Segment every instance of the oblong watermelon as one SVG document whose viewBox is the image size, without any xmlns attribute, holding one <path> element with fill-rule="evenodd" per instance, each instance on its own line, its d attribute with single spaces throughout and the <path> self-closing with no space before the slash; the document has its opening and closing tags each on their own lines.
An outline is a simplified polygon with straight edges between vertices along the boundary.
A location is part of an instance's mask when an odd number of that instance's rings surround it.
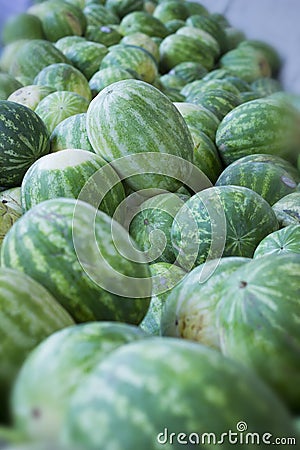
<svg viewBox="0 0 300 450">
<path fill-rule="evenodd" d="M 107 215 L 85 202 L 73 199 L 57 198 L 40 203 L 32 208 L 19 219 L 5 236 L 1 253 L 1 266 L 14 268 L 29 275 L 47 288 L 78 322 L 101 320 L 122 321 L 137 324 L 142 320 L 148 308 L 151 294 L 151 281 L 148 266 L 133 246 L 125 229 Z"/>
<path fill-rule="evenodd" d="M 56 331 L 75 323 L 66 311 L 44 287 L 25 274 L 15 270 L 1 267 L 0 272 L 0 308 L 1 312 L 0 327 L 0 355 L 1 359 L 0 376 L 0 396 L 1 406 L 0 415 L 2 420 L 7 413 L 8 401 L 11 389 L 21 365 L 31 350 L 45 338 Z"/>
<path fill-rule="evenodd" d="M 48 153 L 50 149 L 49 140 L 49 134 L 45 125 L 37 114 L 29 108 L 20 104 L 13 102 L 2 100 L 0 103 L 0 186 L 9 187 L 20 186 L 23 177 L 28 168 L 40 157 Z"/>
<path fill-rule="evenodd" d="M 131 186 L 135 189 L 149 188 L 153 187 L 175 191 L 179 186 L 183 179 L 187 180 L 187 176 L 190 171 L 183 162 L 179 164 L 173 161 L 178 157 L 192 163 L 193 157 L 193 143 L 188 128 L 179 112 L 168 98 L 156 88 L 140 80 L 123 80 L 109 85 L 101 91 L 89 105 L 87 113 L 87 127 L 88 137 L 94 150 L 108 161 L 113 162 L 119 158 L 124 157 L 117 171 L 123 175 L 128 167 L 134 172 L 135 177 L 130 177 Z"/>
<path fill-rule="evenodd" d="M 95 368 L 74 394 L 67 414 L 63 431 L 64 441 L 67 448 L 79 447 L 93 449 L 106 448 L 106 442 L 113 443 L 114 447 L 126 450 L 139 449 L 155 450 L 163 446 L 179 449 L 182 445 L 176 439 L 186 442 L 191 449 L 194 444 L 201 445 L 203 429 L 215 434 L 215 443 L 225 430 L 238 430 L 237 425 L 242 418 L 251 433 L 265 433 L 265 429 L 277 436 L 292 436 L 296 433 L 290 415 L 274 394 L 254 374 L 214 351 L 198 344 L 173 338 L 152 337 L 148 339 L 130 343 L 117 349 Z M 276 410 L 276 414 L 269 413 Z"/>
</svg>

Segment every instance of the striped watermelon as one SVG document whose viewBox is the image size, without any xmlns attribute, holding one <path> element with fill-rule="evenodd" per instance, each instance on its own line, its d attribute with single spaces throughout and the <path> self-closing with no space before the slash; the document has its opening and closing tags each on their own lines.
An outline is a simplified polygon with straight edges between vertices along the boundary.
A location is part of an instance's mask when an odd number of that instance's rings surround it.
<svg viewBox="0 0 300 450">
<path fill-rule="evenodd" d="M 158 63 L 159 59 L 159 47 L 158 45 L 151 37 L 144 33 L 138 32 L 136 32 L 123 37 L 120 42 L 121 44 L 130 45 L 135 45 L 143 48 L 149 52 L 155 59 Z"/>
<path fill-rule="evenodd" d="M 110 49 L 109 53 L 103 58 L 100 65 L 100 69 L 111 67 L 123 68 L 134 74 L 142 80 L 151 84 L 155 79 L 158 73 L 157 68 L 157 64 L 153 56 L 145 49 L 132 45 L 119 44 Z"/>
<path fill-rule="evenodd" d="M 224 29 L 212 15 L 202 14 L 192 14 L 186 21 L 187 26 L 191 26 L 204 31 L 210 34 L 218 43 L 220 47 L 221 53 L 223 53 L 227 50 L 226 35 Z"/>
<path fill-rule="evenodd" d="M 14 225 L 7 234 L 2 245 L 1 258 L 1 266 L 14 268 L 29 275 L 48 289 L 63 306 L 67 309 L 77 322 L 100 320 L 121 321 L 136 324 L 142 320 L 148 308 L 151 289 L 148 266 L 130 244 L 127 232 L 107 215 L 82 201 L 64 198 L 57 198 L 40 203 L 23 215 Z"/>
<path fill-rule="evenodd" d="M 235 94 L 227 90 L 221 89 L 208 89 L 198 93 L 193 96 L 187 97 L 187 101 L 191 102 L 204 107 L 210 111 L 221 121 L 229 112 L 237 107 L 241 103 L 239 94 Z"/>
<path fill-rule="evenodd" d="M 32 5 L 27 11 L 28 13 L 36 16 L 41 20 L 44 33 L 48 41 L 54 42 L 64 36 L 73 35 L 83 35 L 86 27 L 86 19 L 82 10 L 75 5 L 68 2 L 57 0 L 46 0 L 46 1 Z"/>
<path fill-rule="evenodd" d="M 54 152 L 66 149 L 80 149 L 89 151 L 93 152 L 94 151 L 90 143 L 87 135 L 86 124 L 86 113 L 79 113 L 66 118 L 57 125 L 54 129 L 50 136 L 50 146 L 51 152 Z"/>
<path fill-rule="evenodd" d="M 31 14 L 21 12 L 13 15 L 4 23 L 1 33 L 1 39 L 3 44 L 6 45 L 12 42 L 23 39 L 43 39 L 45 38 L 43 30 L 42 23 L 39 18 Z"/>
<path fill-rule="evenodd" d="M 298 191 L 287 195 L 283 197 L 279 200 L 273 205 L 273 210 L 275 213 L 279 223 L 282 228 L 291 224 L 300 224 L 300 192 Z"/>
<path fill-rule="evenodd" d="M 26 171 L 33 163 L 35 160 L 49 152 L 49 136 L 45 125 L 35 112 L 23 105 L 8 101 L 2 100 L 0 103 L 0 186 L 7 187 L 19 186 Z"/>
<path fill-rule="evenodd" d="M 281 229 L 270 234 L 261 241 L 257 247 L 254 253 L 254 258 L 260 257 L 271 254 L 275 255 L 279 254 L 292 253 L 300 253 L 300 223 L 293 225 L 289 225 Z"/>
<path fill-rule="evenodd" d="M 51 42 L 40 39 L 36 39 L 32 40 L 29 40 L 22 45 L 19 50 L 14 55 L 14 59 L 9 72 L 18 79 L 23 85 L 33 84 L 33 81 L 37 74 L 45 67 L 51 64 L 58 63 L 68 63 L 67 59 L 60 50 L 55 47 Z"/>
<path fill-rule="evenodd" d="M 167 37 L 168 31 L 164 24 L 160 20 L 156 18 L 151 14 L 144 11 L 135 11 L 126 15 L 121 21 L 119 29 L 122 34 L 125 35 L 131 34 L 135 32 L 142 32 L 150 36 L 158 37 L 162 38 Z"/>
<path fill-rule="evenodd" d="M 152 292 L 152 296 L 149 308 L 143 320 L 140 324 L 140 328 L 142 329 L 151 335 L 161 335 L 161 323 L 162 313 L 165 306 L 165 303 L 171 290 L 183 279 L 186 274 L 180 267 L 164 262 L 159 262 L 150 265 L 150 270 L 152 277 L 153 288 Z"/>
<path fill-rule="evenodd" d="M 99 4 L 95 2 L 91 2 L 93 3 L 88 4 L 83 8 L 83 12 L 86 18 L 87 24 L 89 26 L 100 26 L 114 24 L 119 24 L 120 21 L 117 15 L 110 11 L 103 5 Z"/>
<path fill-rule="evenodd" d="M 86 31 L 85 36 L 87 40 L 102 44 L 108 47 L 118 44 L 121 40 L 122 36 L 118 30 L 118 27 L 115 28 L 113 25 L 109 26 L 108 25 L 104 25 L 100 27 L 91 25 L 92 26 L 88 26 Z"/>
<path fill-rule="evenodd" d="M 242 417 L 249 431 L 263 434 L 267 429 L 273 436 L 292 436 L 296 433 L 290 416 L 274 394 L 254 374 L 214 351 L 194 343 L 172 338 L 154 337 L 125 345 L 116 350 L 94 369 L 74 394 L 67 414 L 62 438 L 67 448 L 105 449 L 108 441 L 113 448 L 125 450 L 140 449 L 155 450 L 164 445 L 168 448 L 180 449 L 183 441 L 190 448 L 195 445 L 205 446 L 208 441 L 205 431 L 215 433 L 215 443 L 222 438 L 224 443 L 224 430 L 239 430 L 239 423 Z M 276 414 L 269 413 L 276 410 Z"/>
<path fill-rule="evenodd" d="M 56 90 L 48 86 L 36 85 L 29 85 L 20 88 L 15 91 L 9 96 L 7 100 L 22 104 L 33 110 L 36 108 L 40 101 L 48 95 L 54 92 Z"/>
<path fill-rule="evenodd" d="M 111 11 L 119 17 L 121 18 L 134 11 L 136 11 L 143 10 L 144 6 L 144 1 L 142 0 L 106 0 L 105 3 L 105 7 L 110 11 Z"/>
<path fill-rule="evenodd" d="M 17 271 L 2 267 L 0 268 L 0 304 L 1 309 L 0 332 L 0 356 L 1 360 L 0 375 L 0 394 L 1 408 L 0 415 L 2 419 L 7 412 L 8 400 L 12 385 L 19 370 L 28 353 L 40 342 L 55 331 L 70 325 L 74 323 L 70 316 L 56 301 L 52 295 L 42 286 L 26 275 Z"/>
<path fill-rule="evenodd" d="M 203 132 L 213 141 L 215 140 L 216 132 L 220 123 L 219 119 L 210 111 L 202 105 L 196 105 L 192 103 L 188 102 L 174 102 L 174 104 L 180 113 L 183 117 L 188 127 L 196 128 L 199 132 Z"/>
<path fill-rule="evenodd" d="M 267 235 L 278 229 L 278 223 L 274 212 L 269 204 L 258 194 L 248 188 L 235 186 L 219 186 L 203 190 L 192 197 L 185 203 L 175 217 L 171 233 L 173 245 L 178 255 L 178 263 L 188 272 L 194 265 L 198 265 L 207 260 L 224 256 L 235 256 L 252 257 L 255 249 L 260 241 Z"/>
<path fill-rule="evenodd" d="M 191 162 L 193 158 L 193 143 L 186 124 L 178 111 L 169 99 L 156 88 L 140 80 L 124 80 L 112 84 L 101 91 L 90 104 L 87 113 L 87 130 L 89 139 L 95 151 L 110 162 L 124 156 L 133 155 L 126 164 L 124 158 L 122 164 L 118 164 L 118 173 L 125 174 L 127 169 L 137 175 L 130 177 L 131 186 L 135 189 L 155 187 L 174 191 L 179 187 L 181 181 L 187 178 L 187 174 L 190 170 L 183 162 L 179 164 L 175 157 L 183 158 Z M 151 156 L 147 157 L 147 152 L 151 152 Z"/>
<path fill-rule="evenodd" d="M 216 137 L 216 143 L 224 163 L 228 165 L 241 157 L 257 153 L 264 153 L 295 159 L 295 144 L 294 140 L 295 130 L 295 113 L 285 104 L 279 100 L 268 98 L 264 98 L 255 100 L 239 105 L 226 115 L 219 126 Z"/>
<path fill-rule="evenodd" d="M 241 158 L 229 165 L 221 174 L 215 184 L 219 186 L 230 185 L 234 185 L 247 187 L 253 190 L 259 194 L 271 205 L 275 203 L 281 198 L 295 191 L 297 186 L 297 180 L 292 177 L 284 168 L 272 163 L 271 160 L 265 161 L 252 160 L 250 155 L 245 157 Z"/>
<path fill-rule="evenodd" d="M 176 194 L 170 193 L 161 193 L 144 201 L 139 207 L 130 224 L 129 231 L 132 236 L 143 252 L 148 261 L 153 263 L 162 262 L 174 263 L 176 258 L 174 252 L 171 240 L 171 229 L 174 217 L 188 197 L 184 198 Z"/>
<path fill-rule="evenodd" d="M 222 56 L 220 63 L 221 68 L 227 69 L 247 82 L 252 82 L 257 79 L 263 77 L 267 77 L 271 76 L 271 69 L 268 61 L 263 53 L 256 49 L 249 47 L 238 47 L 234 49 L 229 51 Z"/>
<path fill-rule="evenodd" d="M 65 119 L 73 115 L 86 112 L 89 105 L 89 101 L 84 97 L 74 92 L 66 91 L 56 91 L 43 98 L 39 103 L 35 110 L 36 114 L 42 119 L 48 130 L 51 135 L 57 125 Z"/>
<path fill-rule="evenodd" d="M 184 62 L 177 65 L 171 69 L 170 73 L 173 74 L 180 76 L 186 83 L 190 83 L 198 79 L 200 79 L 204 77 L 207 73 L 207 71 L 202 64 L 191 61 L 189 62 Z"/>
<path fill-rule="evenodd" d="M 162 313 L 161 324 L 161 334 L 165 336 L 179 337 L 185 339 L 195 341 L 213 348 L 220 349 L 220 343 L 219 332 L 216 322 L 216 308 L 222 297 L 222 285 L 229 275 L 241 266 L 250 261 L 248 258 L 234 257 L 226 257 L 219 260 L 210 260 L 193 269 L 180 283 L 176 285 L 172 291 L 167 293 L 165 301 L 165 307 Z"/>
<path fill-rule="evenodd" d="M 237 270 L 224 284 L 223 298 L 219 304 L 218 318 L 221 340 L 221 348 L 224 354 L 236 360 L 255 371 L 264 381 L 268 383 L 288 406 L 299 411 L 300 405 L 300 388 L 299 381 L 300 361 L 299 357 L 300 347 L 300 333 L 299 328 L 300 314 L 299 307 L 300 277 L 300 254 L 288 254 L 275 256 L 271 255 L 256 259 Z"/>
<path fill-rule="evenodd" d="M 34 84 L 52 87 L 56 91 L 67 91 L 74 92 L 84 97 L 89 101 L 91 100 L 91 91 L 89 87 L 88 81 L 84 75 L 77 69 L 69 64 L 61 63 L 57 63 L 55 64 L 51 64 L 41 70 L 35 78 L 34 80 Z"/>
<path fill-rule="evenodd" d="M 35 162 L 26 173 L 23 179 L 21 187 L 21 194 L 23 210 L 26 211 L 45 200 L 61 197 L 72 198 L 78 198 L 83 187 L 88 183 L 88 193 L 85 200 L 97 207 L 100 202 L 99 209 L 112 216 L 118 206 L 125 197 L 124 189 L 118 176 L 112 168 L 99 156 L 89 151 L 78 149 L 68 149 L 46 155 Z M 106 165 L 106 170 L 100 170 Z"/>
<path fill-rule="evenodd" d="M 161 22 L 166 23 L 171 20 L 176 20 L 174 19 L 182 20 L 186 20 L 190 14 L 185 2 L 179 2 L 176 0 L 169 0 L 166 2 L 160 2 L 156 7 L 152 15 L 161 21 Z"/>
<path fill-rule="evenodd" d="M 33 439 L 50 440 L 59 433 L 67 406 L 73 393 L 95 366 L 117 348 L 130 342 L 144 338 L 144 333 L 137 327 L 115 322 L 93 322 L 85 324 L 71 326 L 55 333 L 46 339 L 32 352 L 23 365 L 15 383 L 12 396 L 12 413 L 14 426 L 27 440 Z"/>
<path fill-rule="evenodd" d="M 138 77 L 130 71 L 124 68 L 111 66 L 97 71 L 92 77 L 89 81 L 89 85 L 92 92 L 93 98 L 102 90 L 107 86 L 115 82 L 120 81 L 126 79 L 133 79 Z"/>
<path fill-rule="evenodd" d="M 9 74 L 0 72 L 0 100 L 7 100 L 12 93 L 16 90 L 22 87 L 22 84 Z"/>
<path fill-rule="evenodd" d="M 183 35 L 194 38 L 200 42 L 203 46 L 204 49 L 206 46 L 206 53 L 210 53 L 213 55 L 215 62 L 220 55 L 220 47 L 217 41 L 212 35 L 205 31 L 191 26 L 182 26 L 177 30 L 176 34 L 181 35 Z"/>
</svg>

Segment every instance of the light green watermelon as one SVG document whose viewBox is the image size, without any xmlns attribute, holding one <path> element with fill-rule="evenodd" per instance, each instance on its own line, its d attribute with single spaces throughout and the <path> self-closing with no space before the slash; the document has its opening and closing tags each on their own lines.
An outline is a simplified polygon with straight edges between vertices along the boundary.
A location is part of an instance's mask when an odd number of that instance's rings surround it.
<svg viewBox="0 0 300 450">
<path fill-rule="evenodd" d="M 224 354 L 233 359 L 238 361 L 257 373 L 289 407 L 299 411 L 300 405 L 300 386 L 298 382 L 299 378 L 300 364 L 299 354 L 300 350 L 300 332 L 299 328 L 300 312 L 299 306 L 300 298 L 300 254 L 286 254 L 275 256 L 271 255 L 257 258 L 240 268 L 228 278 L 224 284 L 223 297 L 220 303 L 217 318 L 220 327 L 221 347 Z"/>
<path fill-rule="evenodd" d="M 34 163 L 26 173 L 23 179 L 21 187 L 22 207 L 25 212 L 42 201 L 60 197 L 71 198 L 78 198 L 82 189 L 88 184 L 87 192 L 85 200 L 112 217 L 116 209 L 125 197 L 123 186 L 116 172 L 99 156 L 89 151 L 78 149 L 67 149 L 58 152 L 52 153 L 41 158 Z M 100 170 L 105 166 L 105 170 Z"/>
<path fill-rule="evenodd" d="M 35 110 L 40 101 L 48 95 L 54 92 L 56 90 L 53 88 L 48 86 L 38 85 L 27 85 L 16 90 L 9 96 L 7 100 L 19 103 L 30 108 L 30 109 Z"/>
<path fill-rule="evenodd" d="M 65 310 L 45 288 L 34 280 L 23 273 L 3 267 L 0 268 L 0 308 L 1 312 L 0 327 L 0 355 L 1 359 L 0 376 L 0 393 L 1 409 L 0 411 L 1 421 L 7 416 L 8 410 L 8 401 L 12 386 L 23 362 L 31 350 L 45 338 L 57 330 L 61 329 L 74 323 L 70 316 Z"/>
<path fill-rule="evenodd" d="M 220 339 L 216 321 L 216 309 L 218 304 L 222 298 L 222 285 L 231 273 L 244 264 L 251 260 L 247 258 L 235 257 L 226 257 L 219 260 L 210 260 L 193 269 L 181 282 L 175 286 L 173 290 L 167 293 L 165 301 L 165 307 L 162 313 L 161 324 L 161 334 L 165 336 L 179 337 L 185 339 L 195 341 L 213 348 L 220 349 Z"/>
<path fill-rule="evenodd" d="M 271 254 L 274 255 L 279 255 L 287 253 L 300 253 L 300 224 L 292 224 L 270 234 L 263 239 L 259 244 L 256 249 L 254 253 L 254 258 L 260 257 Z"/>
<path fill-rule="evenodd" d="M 79 113 L 68 117 L 59 123 L 54 129 L 50 136 L 50 146 L 51 152 L 54 152 L 66 149 L 80 149 L 89 151 L 94 152 L 87 135 L 86 124 L 86 113 Z"/>
<path fill-rule="evenodd" d="M 44 286 L 69 312 L 77 322 L 100 320 L 120 321 L 137 324 L 142 320 L 149 306 L 151 291 L 151 282 L 148 266 L 132 245 L 126 230 L 109 216 L 83 201 L 65 198 L 57 198 L 40 203 L 32 208 L 19 219 L 5 236 L 1 251 L 1 263 L 3 267 L 14 268 L 29 275 Z"/>
<path fill-rule="evenodd" d="M 287 195 L 283 197 L 279 200 L 273 205 L 273 210 L 275 213 L 279 223 L 282 228 L 291 224 L 300 224 L 300 192 L 298 191 Z"/>
<path fill-rule="evenodd" d="M 125 450 L 140 449 L 155 450 L 161 447 L 179 449 L 184 444 L 191 448 L 208 442 L 208 436 L 202 433 L 214 433 L 210 438 L 210 442 L 225 441 L 224 430 L 239 430 L 242 417 L 248 432 L 262 434 L 268 432 L 275 436 L 295 436 L 295 430 L 290 415 L 275 395 L 252 373 L 217 352 L 195 343 L 172 338 L 153 337 L 124 345 L 116 350 L 94 369 L 74 394 L 67 414 L 61 439 L 68 448 L 103 449 L 109 441 L 112 448 Z M 246 444 L 239 447 L 246 449 Z M 267 448 L 265 443 L 261 448 Z"/>
<path fill-rule="evenodd" d="M 145 338 L 145 334 L 137 327 L 116 322 L 109 322 L 103 321 L 71 326 L 53 334 L 36 347 L 23 364 L 15 383 L 12 395 L 12 413 L 14 426 L 27 440 L 51 440 L 59 434 L 65 413 L 73 393 L 98 363 L 104 359 L 118 347 L 133 341 Z"/>
</svg>

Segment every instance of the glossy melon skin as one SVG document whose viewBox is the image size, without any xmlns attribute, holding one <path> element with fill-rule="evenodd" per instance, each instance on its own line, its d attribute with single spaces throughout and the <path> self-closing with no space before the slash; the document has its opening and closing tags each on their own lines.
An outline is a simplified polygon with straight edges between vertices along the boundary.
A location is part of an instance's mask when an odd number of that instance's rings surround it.
<svg viewBox="0 0 300 450">
<path fill-rule="evenodd" d="M 9 188 L 10 187 L 20 186 L 22 180 L 25 173 L 32 163 L 40 157 L 48 153 L 50 149 L 49 140 L 49 134 L 43 122 L 36 113 L 27 107 L 13 102 L 2 100 L 0 104 L 0 186 Z"/>
<path fill-rule="evenodd" d="M 299 378 L 300 362 L 298 357 L 300 349 L 300 335 L 299 330 L 300 254 L 270 255 L 255 259 L 251 262 L 240 268 L 232 275 L 228 279 L 224 286 L 223 300 L 219 303 L 218 320 L 221 333 L 221 348 L 224 354 L 238 361 L 255 371 L 264 381 L 270 385 L 281 399 L 292 409 L 299 412 L 300 404 Z"/>
<path fill-rule="evenodd" d="M 68 411 L 61 440 L 69 447 L 77 446 L 94 450 L 105 447 L 106 442 L 111 442 L 115 449 L 131 450 L 137 448 L 157 449 L 165 442 L 168 448 L 180 449 L 182 445 L 176 440 L 170 441 L 170 434 L 175 433 L 182 441 L 200 443 L 203 430 L 215 432 L 219 439 L 224 429 L 235 430 L 241 416 L 248 426 L 249 432 L 264 433 L 265 428 L 275 435 L 294 435 L 295 431 L 289 415 L 273 393 L 255 376 L 219 353 L 198 344 L 173 338 L 155 337 L 128 344 L 118 349 L 97 366 L 75 393 Z M 271 410 L 276 410 L 276 414 L 270 414 Z M 248 445 L 240 445 L 245 450 Z M 200 435 L 198 441 L 195 433 Z M 260 447 L 267 448 L 267 444 Z"/>
<path fill-rule="evenodd" d="M 29 275 L 45 287 L 69 312 L 76 322 L 103 320 L 121 321 L 136 324 L 142 320 L 148 308 L 151 294 L 151 282 L 149 268 L 131 246 L 128 234 L 124 228 L 106 214 L 83 201 L 65 198 L 58 198 L 45 201 L 32 208 L 17 221 L 7 234 L 4 240 L 1 252 L 1 263 L 3 267 L 14 268 Z M 18 245 L 22 238 L 22 246 Z"/>
</svg>

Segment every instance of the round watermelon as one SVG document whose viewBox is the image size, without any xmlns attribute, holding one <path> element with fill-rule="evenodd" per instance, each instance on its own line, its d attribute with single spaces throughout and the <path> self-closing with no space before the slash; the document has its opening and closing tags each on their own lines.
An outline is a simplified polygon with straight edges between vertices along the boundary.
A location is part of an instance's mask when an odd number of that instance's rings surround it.
<svg viewBox="0 0 300 450">
<path fill-rule="evenodd" d="M 172 226 L 171 235 L 174 248 L 177 252 L 177 261 L 185 270 L 189 270 L 194 266 L 202 263 L 209 259 L 221 258 L 223 256 L 235 256 L 252 257 L 255 249 L 260 241 L 268 234 L 278 229 L 278 223 L 274 212 L 269 204 L 258 194 L 248 188 L 236 186 L 219 186 L 206 189 L 194 195 L 184 204 L 175 217 Z"/>
<path fill-rule="evenodd" d="M 167 336 L 178 337 L 195 341 L 213 348 L 220 349 L 220 342 L 219 333 L 216 322 L 216 308 L 222 297 L 222 285 L 231 273 L 244 264 L 251 260 L 247 258 L 235 257 L 226 257 L 219 260 L 210 260 L 193 269 L 180 283 L 175 286 L 173 290 L 167 293 L 161 320 L 161 334 Z"/>
<path fill-rule="evenodd" d="M 223 297 L 218 306 L 217 319 L 220 328 L 221 348 L 225 355 L 240 362 L 254 371 L 266 382 L 289 407 L 299 411 L 300 405 L 300 386 L 298 382 L 299 378 L 300 364 L 299 354 L 300 350 L 300 332 L 299 328 L 300 312 L 299 304 L 300 280 L 300 254 L 286 254 L 276 256 L 270 255 L 255 259 L 242 267 L 229 277 L 224 284 Z"/>
<path fill-rule="evenodd" d="M 0 103 L 0 186 L 9 187 L 20 186 L 23 177 L 28 168 L 40 157 L 48 153 L 50 148 L 49 141 L 49 135 L 45 125 L 37 114 L 26 106 L 13 102 L 2 100 Z"/>
<path fill-rule="evenodd" d="M 52 439 L 59 434 L 66 410 L 73 393 L 93 368 L 117 348 L 122 345 L 145 337 L 144 333 L 137 327 L 116 322 L 108 322 L 104 321 L 71 326 L 52 334 L 33 350 L 24 363 L 17 377 L 12 394 L 12 414 L 14 426 L 26 439 Z"/>
<path fill-rule="evenodd" d="M 276 255 L 288 253 L 300 253 L 300 224 L 293 224 L 285 227 L 266 236 L 259 244 L 256 249 L 254 253 L 254 258 L 260 257 L 271 254 Z"/>
</svg>

